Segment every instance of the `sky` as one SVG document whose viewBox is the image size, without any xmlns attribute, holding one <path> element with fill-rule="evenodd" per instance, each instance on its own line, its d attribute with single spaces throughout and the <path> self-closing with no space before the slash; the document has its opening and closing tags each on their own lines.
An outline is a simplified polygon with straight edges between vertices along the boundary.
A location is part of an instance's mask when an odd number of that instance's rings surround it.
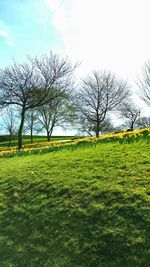
<svg viewBox="0 0 150 267">
<path fill-rule="evenodd" d="M 77 76 L 82 78 L 94 70 L 109 70 L 115 73 L 120 77 L 127 79 L 132 86 L 133 90 L 136 89 L 136 83 L 137 77 L 141 74 L 143 65 L 150 57 L 150 36 L 149 32 L 150 20 L 149 12 L 150 8 L 150 0 L 0 0 L 0 69 L 12 63 L 12 57 L 18 62 L 26 61 L 26 55 L 40 55 L 43 53 L 47 53 L 51 50 L 61 56 L 68 56 L 73 62 L 78 61 L 81 63 L 77 71 Z"/>
</svg>

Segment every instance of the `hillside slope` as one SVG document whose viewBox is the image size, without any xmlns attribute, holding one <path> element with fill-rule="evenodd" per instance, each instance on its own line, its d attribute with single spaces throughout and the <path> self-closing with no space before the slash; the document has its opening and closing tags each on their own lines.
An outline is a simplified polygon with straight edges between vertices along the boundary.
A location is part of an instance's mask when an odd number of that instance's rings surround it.
<svg viewBox="0 0 150 267">
<path fill-rule="evenodd" d="M 150 191 L 149 181 L 150 173 L 150 143 L 144 141 L 129 144 L 107 143 L 99 143 L 90 147 L 83 147 L 71 150 L 68 149 L 49 153 L 41 155 L 30 155 L 18 157 L 0 159 L 0 266 L 13 267 L 38 266 L 71 267 L 81 266 L 98 267 L 116 267 L 149 266 L 150 258 L 150 249 L 149 245 L 150 235 L 150 215 L 149 217 Z"/>
</svg>

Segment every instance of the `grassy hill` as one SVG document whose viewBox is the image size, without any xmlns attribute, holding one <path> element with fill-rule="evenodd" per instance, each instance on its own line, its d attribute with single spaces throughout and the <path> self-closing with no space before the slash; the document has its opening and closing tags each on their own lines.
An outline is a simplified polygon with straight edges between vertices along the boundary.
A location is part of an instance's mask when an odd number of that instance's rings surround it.
<svg viewBox="0 0 150 267">
<path fill-rule="evenodd" d="M 128 267 L 149 266 L 150 258 L 150 248 L 149 244 L 150 236 L 150 178 L 150 142 L 142 139 L 136 142 L 126 143 L 111 142 L 95 143 L 89 145 L 66 148 L 43 154 L 35 154 L 18 156 L 10 158 L 0 158 L 0 267 L 6 267 L 44 267 L 74 267 L 79 266 L 88 267 Z"/>
</svg>

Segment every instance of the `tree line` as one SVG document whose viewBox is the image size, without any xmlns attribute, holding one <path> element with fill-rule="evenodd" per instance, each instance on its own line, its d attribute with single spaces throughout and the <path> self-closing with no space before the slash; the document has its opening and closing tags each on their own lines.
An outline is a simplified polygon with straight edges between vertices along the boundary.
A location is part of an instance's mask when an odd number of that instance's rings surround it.
<svg viewBox="0 0 150 267">
<path fill-rule="evenodd" d="M 115 130 L 110 119 L 110 114 L 115 113 L 118 117 L 127 119 L 128 126 L 132 131 L 135 127 L 150 127 L 150 117 L 141 117 L 141 112 L 138 106 L 133 103 L 132 97 L 131 88 L 127 81 L 119 78 L 114 74 L 108 71 L 95 71 L 90 74 L 81 81 L 80 86 L 77 86 L 75 80 L 75 70 L 79 67 L 79 63 L 73 64 L 67 57 L 63 58 L 51 52 L 49 54 L 45 54 L 40 57 L 28 57 L 25 63 L 20 64 L 13 61 L 12 65 L 0 70 L 0 106 L 2 119 L 1 120 L 1 128 L 6 129 L 9 134 L 11 144 L 11 137 L 14 133 L 18 135 L 18 149 L 21 149 L 23 144 L 23 132 L 30 129 L 31 143 L 33 140 L 33 131 L 35 130 L 39 133 L 45 130 L 49 141 L 55 127 L 58 126 L 68 127 L 70 125 L 84 133 L 98 137 L 102 132 Z M 138 80 L 138 85 L 141 99 L 150 106 L 150 64 L 148 61 L 144 66 L 142 78 Z"/>
</svg>

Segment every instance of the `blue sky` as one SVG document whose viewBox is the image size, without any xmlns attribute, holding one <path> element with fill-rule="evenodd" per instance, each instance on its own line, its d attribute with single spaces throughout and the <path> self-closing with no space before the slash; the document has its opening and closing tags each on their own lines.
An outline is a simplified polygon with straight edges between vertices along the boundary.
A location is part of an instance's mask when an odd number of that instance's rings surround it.
<svg viewBox="0 0 150 267">
<path fill-rule="evenodd" d="M 47 52 L 51 50 L 56 51 L 59 47 L 63 47 L 63 43 L 61 37 L 59 33 L 52 24 L 52 12 L 47 7 L 43 0 L 0 0 L 0 67 L 6 66 L 12 62 L 12 58 L 20 62 L 26 59 L 26 55 L 38 55 L 42 53 Z"/>
<path fill-rule="evenodd" d="M 128 80 L 135 92 L 137 88 L 136 82 L 142 71 L 143 64 L 150 58 L 150 37 L 149 32 L 150 18 L 149 14 L 150 6 L 150 0 L 0 0 L 0 69 L 12 63 L 12 57 L 18 62 L 26 61 L 26 55 L 34 56 L 38 56 L 43 53 L 47 53 L 51 50 L 61 56 L 67 56 L 74 62 L 79 61 L 81 64 L 76 73 L 78 78 L 82 78 L 94 70 L 109 70 L 115 73 L 117 76 Z M 135 102 L 142 106 L 136 94 L 134 94 Z M 150 108 L 146 110 L 146 115 L 150 115 Z"/>
<path fill-rule="evenodd" d="M 17 61 L 24 61 L 27 55 L 39 55 L 51 50 L 61 55 L 68 55 L 71 60 L 78 61 L 82 63 L 78 71 L 79 76 L 82 77 L 93 70 L 109 70 L 126 79 L 134 85 L 135 80 L 138 74 L 141 73 L 142 67 L 145 61 L 150 58 L 150 38 L 149 34 L 150 16 L 149 17 L 150 4 L 150 0 L 0 0 L 0 67 L 6 66 L 12 62 L 12 57 Z"/>
</svg>

